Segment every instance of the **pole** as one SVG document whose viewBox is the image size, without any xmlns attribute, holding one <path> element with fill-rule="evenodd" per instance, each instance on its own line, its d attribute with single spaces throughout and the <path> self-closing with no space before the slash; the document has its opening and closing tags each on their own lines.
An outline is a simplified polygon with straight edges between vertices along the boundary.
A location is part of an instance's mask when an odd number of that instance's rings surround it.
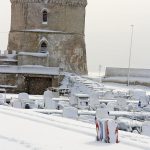
<svg viewBox="0 0 150 150">
<path fill-rule="evenodd" d="M 130 43 L 129 54 L 129 58 L 128 71 L 127 82 L 127 86 L 131 85 L 130 84 L 130 79 L 129 81 L 130 74 L 131 60 L 132 49 L 133 43 L 133 37 L 134 25 L 131 25 L 131 38 Z"/>
<path fill-rule="evenodd" d="M 103 66 L 99 65 L 99 81 L 101 84 L 101 71 L 102 67 Z"/>
</svg>

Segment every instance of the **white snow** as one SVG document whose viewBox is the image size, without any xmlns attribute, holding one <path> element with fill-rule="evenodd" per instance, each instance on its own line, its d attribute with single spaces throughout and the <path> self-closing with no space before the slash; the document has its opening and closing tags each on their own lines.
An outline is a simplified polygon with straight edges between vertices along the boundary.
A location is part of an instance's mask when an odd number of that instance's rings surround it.
<svg viewBox="0 0 150 150">
<path fill-rule="evenodd" d="M 115 89 L 118 91 L 127 92 L 130 90 L 137 89 L 141 89 L 146 91 L 146 94 L 150 94 L 150 87 L 139 85 L 133 85 L 127 86 L 126 84 L 122 84 L 109 82 L 104 82 L 106 83 L 103 83 L 106 88 Z"/>
<path fill-rule="evenodd" d="M 150 137 L 148 137 L 141 135 L 119 131 L 119 144 L 106 144 L 96 141 L 96 132 L 95 125 L 93 125 L 94 119 L 95 111 L 78 110 L 78 114 L 82 117 L 78 117 L 79 120 L 83 120 L 83 114 L 86 115 L 87 119 L 91 124 L 85 123 L 75 120 L 64 118 L 62 117 L 63 111 L 61 110 L 48 110 L 42 109 L 26 110 L 10 108 L 11 107 L 0 106 L 0 117 L 1 121 L 0 128 L 0 149 L 5 150 L 27 150 L 48 150 L 52 149 L 56 150 L 60 149 L 69 150 L 81 150 L 79 149 L 86 150 L 95 150 L 99 149 L 108 150 L 112 149 L 119 150 L 150 150 Z M 80 80 L 78 80 L 78 85 L 82 87 L 79 88 L 84 91 L 80 92 L 81 96 L 83 93 L 92 87 L 99 87 L 101 86 L 94 82 L 85 81 L 87 80 L 82 78 L 76 78 Z M 141 116 L 150 115 L 150 113 L 122 112 L 115 112 L 117 116 Z M 74 114 L 69 113 L 71 109 L 67 109 L 64 115 L 65 117 L 69 117 Z M 50 114 L 55 113 L 61 117 L 58 117 L 51 115 L 40 114 L 39 112 Z M 30 96 L 30 98 L 39 99 L 43 99 L 43 96 Z M 58 98 L 53 101 L 58 101 L 60 100 L 64 102 L 66 100 L 62 100 L 62 98 Z M 86 93 L 91 96 L 92 90 L 90 90 Z M 16 95 L 9 95 L 9 97 L 16 97 Z M 104 104 L 100 104 L 101 107 L 105 108 Z M 86 85 L 90 84 L 90 88 Z M 78 91 L 79 90 L 77 85 L 76 87 Z M 106 111 L 107 116 L 109 111 Z M 110 114 L 114 113 L 114 112 L 110 112 Z M 33 67 L 31 66 L 25 66 L 28 67 Z"/>
<path fill-rule="evenodd" d="M 57 150 L 61 150 L 59 149 L 66 150 L 97 150 L 101 149 L 106 150 L 148 150 L 150 149 L 150 138 L 145 136 L 138 135 L 125 132 L 119 132 L 119 144 L 107 144 L 101 143 L 96 141 L 96 130 L 94 125 L 73 120 L 60 117 L 53 116 L 49 116 L 42 114 L 35 113 L 30 110 L 22 110 L 0 106 L 0 116 L 1 120 L 0 129 L 0 149 L 5 150 L 51 150 L 49 149 Z"/>
<path fill-rule="evenodd" d="M 17 99 L 16 99 L 12 101 L 11 102 L 12 107 L 17 108 L 22 108 L 21 101 Z"/>
<path fill-rule="evenodd" d="M 40 53 L 26 52 L 19 52 L 18 55 L 23 56 L 29 56 L 42 57 L 46 57 L 50 54 L 48 53 Z"/>
<path fill-rule="evenodd" d="M 0 89 L 1 87 L 4 88 L 17 88 L 17 85 L 12 85 L 14 86 L 10 85 L 0 85 Z"/>
<path fill-rule="evenodd" d="M 142 126 L 142 134 L 145 135 L 150 136 L 150 121 L 145 121 Z"/>
<path fill-rule="evenodd" d="M 99 108 L 101 109 L 97 109 L 96 112 L 96 117 L 99 119 L 109 118 L 108 113 L 108 109 L 106 108 Z"/>
<path fill-rule="evenodd" d="M 22 31 L 34 32 L 38 32 L 51 33 L 66 33 L 62 31 L 51 30 L 37 29 L 27 29 Z"/>
<path fill-rule="evenodd" d="M 0 93 L 0 105 L 4 104 L 5 100 L 5 96 L 4 98 L 3 94 Z"/>
<path fill-rule="evenodd" d="M 18 99 L 22 101 L 27 100 L 29 100 L 29 95 L 26 93 L 19 93 L 18 98 Z"/>
<path fill-rule="evenodd" d="M 0 68 L 0 73 L 15 73 L 22 74 L 20 73 L 24 74 L 22 73 L 27 74 L 40 74 L 44 75 L 42 74 L 47 75 L 59 75 L 59 68 L 57 67 L 49 67 L 39 66 L 31 65 L 17 66 L 5 65 L 1 65 Z"/>
<path fill-rule="evenodd" d="M 32 100 L 43 100 L 43 95 L 29 95 L 29 99 Z M 8 93 L 6 95 L 6 99 L 10 100 L 11 99 L 18 99 L 18 94 L 14 94 L 10 93 L 12 94 Z M 0 87 L 0 89 L 1 89 L 1 88 Z"/>
<path fill-rule="evenodd" d="M 87 94 L 81 94 L 78 93 L 74 94 L 75 96 L 81 98 L 79 97 L 84 98 L 89 98 L 89 95 Z"/>
<path fill-rule="evenodd" d="M 63 117 L 70 118 L 72 118 L 77 119 L 78 117 L 78 109 L 73 107 L 67 107 L 63 109 Z"/>
<path fill-rule="evenodd" d="M 127 82 L 127 77 L 122 77 L 119 76 L 115 77 L 109 77 L 103 78 L 103 81 L 108 82 L 115 82 L 113 83 L 118 82 L 123 83 Z M 132 82 L 132 84 L 137 82 L 138 83 L 150 83 L 150 78 L 148 77 L 130 77 L 130 80 L 128 81 Z"/>
<path fill-rule="evenodd" d="M 109 135 L 110 139 L 110 143 L 116 143 L 117 141 L 117 135 L 118 137 L 117 133 L 118 134 L 116 130 L 117 130 L 117 126 L 118 126 L 116 121 L 115 121 L 111 119 L 111 120 L 108 121 Z"/>
<path fill-rule="evenodd" d="M 0 61 L 5 62 L 17 62 L 16 58 L 16 54 L 10 54 L 6 53 L 4 54 L 0 54 Z"/>
<path fill-rule="evenodd" d="M 16 57 L 16 51 L 13 50 L 13 52 L 12 50 L 13 54 L 7 54 L 9 53 L 4 54 L 0 54 L 0 58 L 2 56 L 3 57 L 10 58 L 11 59 L 15 57 Z"/>
<path fill-rule="evenodd" d="M 45 91 L 43 96 L 44 98 L 44 102 L 46 110 L 47 109 L 52 109 L 53 108 L 52 105 L 52 100 L 53 96 L 51 91 L 47 90 L 48 91 Z"/>
<path fill-rule="evenodd" d="M 6 59 L 0 59 L 0 61 L 7 62 L 17 62 L 19 60 L 8 58 L 4 58 Z"/>
</svg>

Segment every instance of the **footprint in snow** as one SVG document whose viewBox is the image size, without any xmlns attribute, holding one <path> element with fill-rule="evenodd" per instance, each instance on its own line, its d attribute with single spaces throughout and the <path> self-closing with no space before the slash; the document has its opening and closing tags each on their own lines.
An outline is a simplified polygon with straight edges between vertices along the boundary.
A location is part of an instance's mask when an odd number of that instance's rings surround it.
<svg viewBox="0 0 150 150">
<path fill-rule="evenodd" d="M 14 138 L 12 138 L 5 136 L 0 135 L 0 139 L 6 140 L 12 142 L 17 143 L 29 149 L 30 150 L 41 150 L 43 149 L 37 146 L 31 146 L 34 144 L 30 143 L 26 142 L 27 141 L 20 140 L 20 141 Z"/>
</svg>

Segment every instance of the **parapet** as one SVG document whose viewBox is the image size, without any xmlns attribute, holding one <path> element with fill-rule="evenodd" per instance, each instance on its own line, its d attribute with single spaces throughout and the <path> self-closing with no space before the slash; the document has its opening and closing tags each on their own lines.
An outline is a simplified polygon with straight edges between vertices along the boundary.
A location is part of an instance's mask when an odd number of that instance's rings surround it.
<svg viewBox="0 0 150 150">
<path fill-rule="evenodd" d="M 59 5 L 64 5 L 75 6 L 79 6 L 86 7 L 87 3 L 87 0 L 10 0 L 12 4 L 13 3 L 47 3 Z"/>
</svg>

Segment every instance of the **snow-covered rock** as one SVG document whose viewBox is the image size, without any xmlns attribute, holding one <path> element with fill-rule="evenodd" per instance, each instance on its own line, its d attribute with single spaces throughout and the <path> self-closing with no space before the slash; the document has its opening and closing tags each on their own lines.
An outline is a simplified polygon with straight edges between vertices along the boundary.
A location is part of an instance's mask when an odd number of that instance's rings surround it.
<svg viewBox="0 0 150 150">
<path fill-rule="evenodd" d="M 104 94 L 104 98 L 106 99 L 110 99 L 114 98 L 114 95 L 112 91 L 110 90 L 106 91 Z"/>
<path fill-rule="evenodd" d="M 26 93 L 19 93 L 18 98 L 21 102 L 22 101 L 29 100 L 29 95 Z"/>
<path fill-rule="evenodd" d="M 145 135 L 150 136 L 150 121 L 145 121 L 142 126 L 142 134 Z"/>
<path fill-rule="evenodd" d="M 15 108 L 22 108 L 22 104 L 20 100 L 16 99 L 12 100 L 12 106 Z"/>
<path fill-rule="evenodd" d="M 89 95 L 88 94 L 76 93 L 74 95 L 73 93 L 69 99 L 69 103 L 70 101 L 71 106 L 73 106 L 80 109 L 89 109 L 89 103 L 90 99 L 89 101 Z"/>
<path fill-rule="evenodd" d="M 108 102 L 107 106 L 105 107 L 110 111 L 114 111 L 115 106 L 116 108 L 117 103 L 115 102 Z"/>
<path fill-rule="evenodd" d="M 5 99 L 3 95 L 4 94 L 0 94 L 0 105 L 3 105 L 5 103 Z"/>
<path fill-rule="evenodd" d="M 63 117 L 71 118 L 76 119 L 78 118 L 78 112 L 77 108 L 71 107 L 65 107 L 63 110 Z"/>
<path fill-rule="evenodd" d="M 131 96 L 132 96 L 137 99 L 141 97 L 145 97 L 146 96 L 146 92 L 144 90 L 140 89 L 132 89 L 134 90 L 129 90 L 130 97 Z"/>
<path fill-rule="evenodd" d="M 92 109 L 96 109 L 99 105 L 99 95 L 95 94 L 93 94 L 92 96 L 91 94 L 90 101 L 90 106 Z"/>
<path fill-rule="evenodd" d="M 109 114 L 109 112 L 107 108 L 100 108 L 96 110 L 96 115 L 97 119 L 100 119 L 109 118 L 108 112 Z"/>
<path fill-rule="evenodd" d="M 45 91 L 43 96 L 44 98 L 44 102 L 46 110 L 47 109 L 51 108 L 51 106 L 53 95 L 51 91 L 47 90 L 48 91 Z"/>
<path fill-rule="evenodd" d="M 116 107 L 120 110 L 126 110 L 127 106 L 127 99 L 125 99 L 119 98 L 118 100 L 117 98 L 117 103 Z"/>
</svg>

